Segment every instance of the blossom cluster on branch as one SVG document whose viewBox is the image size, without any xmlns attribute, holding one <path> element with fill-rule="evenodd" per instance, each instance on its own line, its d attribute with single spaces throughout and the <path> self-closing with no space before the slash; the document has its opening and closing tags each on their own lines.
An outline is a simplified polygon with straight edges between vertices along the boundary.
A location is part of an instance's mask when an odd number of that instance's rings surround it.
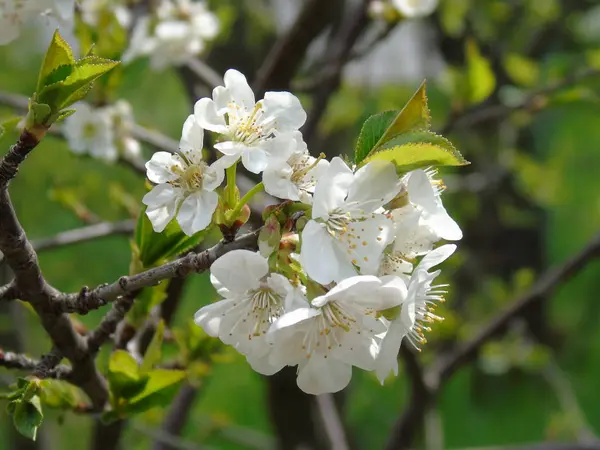
<svg viewBox="0 0 600 450">
<path fill-rule="evenodd" d="M 225 73 L 223 86 L 216 87 L 211 98 L 200 98 L 183 126 L 179 150 L 176 154 L 158 151 L 146 165 L 148 177 L 156 186 L 142 199 L 154 230 L 161 233 L 172 220 L 176 220 L 185 234 L 192 235 L 206 229 L 213 221 L 223 227 L 237 229 L 245 219 L 240 216 L 242 207 L 261 189 L 285 202 L 266 211 L 264 215 L 266 222 L 259 239 L 260 251 L 235 250 L 221 257 L 211 266 L 211 281 L 223 299 L 198 310 L 194 321 L 207 332 L 240 351 L 256 371 L 270 376 L 285 366 L 298 366 L 298 386 L 307 393 L 316 394 L 339 391 L 349 383 L 353 366 L 376 373 L 382 383 L 391 372 L 397 374 L 397 356 L 403 337 L 416 347 L 424 342 L 428 323 L 442 319 L 434 313 L 436 302 L 442 301 L 446 286 L 434 284 L 440 270 L 431 270 L 453 254 L 456 245 L 435 246 L 441 240 L 461 240 L 461 230 L 447 213 L 440 198 L 444 187 L 434 170 L 415 169 L 399 175 L 395 163 L 376 158 L 358 167 L 337 156 L 328 162 L 323 154 L 316 158 L 310 155 L 299 130 L 307 117 L 299 100 L 289 92 L 268 92 L 258 102 L 244 75 L 232 68 Z M 238 162 L 251 172 L 262 175 L 262 181 L 241 199 L 234 182 Z M 203 157 L 204 129 L 213 132 L 220 157 L 210 165 Z"/>
</svg>

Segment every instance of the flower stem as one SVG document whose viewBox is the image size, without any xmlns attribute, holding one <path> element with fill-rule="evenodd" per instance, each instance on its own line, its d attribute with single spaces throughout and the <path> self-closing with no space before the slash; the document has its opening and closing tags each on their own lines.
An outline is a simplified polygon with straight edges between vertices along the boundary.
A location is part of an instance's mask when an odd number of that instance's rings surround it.
<svg viewBox="0 0 600 450">
<path fill-rule="evenodd" d="M 229 206 L 236 204 L 236 174 L 237 162 L 233 164 L 233 165 L 226 169 L 226 173 L 227 181 L 225 196 L 226 202 Z"/>
<path fill-rule="evenodd" d="M 239 201 L 236 205 L 234 209 L 230 212 L 230 216 L 232 219 L 236 218 L 242 209 L 244 205 L 248 203 L 257 193 L 264 191 L 264 186 L 263 182 L 260 182 L 247 192 Z"/>
</svg>

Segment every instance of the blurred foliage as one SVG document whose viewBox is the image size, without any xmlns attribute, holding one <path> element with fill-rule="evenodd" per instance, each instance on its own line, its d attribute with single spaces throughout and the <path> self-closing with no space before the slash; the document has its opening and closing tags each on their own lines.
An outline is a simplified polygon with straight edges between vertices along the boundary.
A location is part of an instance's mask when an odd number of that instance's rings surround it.
<svg viewBox="0 0 600 450">
<path fill-rule="evenodd" d="M 544 268 L 559 263 L 581 248 L 600 227 L 600 126 L 600 76 L 576 80 L 553 92 L 543 91 L 585 69 L 600 68 L 600 7 L 592 0 L 441 0 L 438 12 L 425 23 L 437 31 L 436 42 L 448 66 L 427 83 L 433 131 L 451 126 L 448 137 L 472 164 L 467 169 L 444 169 L 441 174 L 446 182 L 445 206 L 463 227 L 465 236 L 459 251 L 444 266 L 441 283 L 451 283 L 446 303 L 437 310 L 446 320 L 435 327 L 421 356 L 425 364 L 472 335 L 518 294 L 525 291 Z M 547 305 L 528 314 L 529 325 L 517 322 L 505 336 L 485 345 L 476 364 L 459 370 L 448 383 L 439 402 L 446 448 L 524 443 L 546 439 L 572 439 L 580 425 L 580 418 L 563 402 L 545 374 L 551 363 L 561 367 L 589 424 L 600 434 L 600 406 L 597 401 L 600 372 L 599 284 L 600 266 L 597 262 L 560 289 Z M 217 298 L 206 274 L 190 277 L 163 350 L 162 361 L 189 364 L 188 381 L 201 388 L 182 436 L 192 441 L 225 450 L 244 449 L 253 438 L 272 443 L 273 430 L 268 413 L 265 380 L 251 370 L 242 356 L 203 335 L 190 321 L 197 308 Z M 29 158 L 11 187 L 16 210 L 29 236 L 35 239 L 80 226 L 92 217 L 111 221 L 132 217 L 146 189 L 142 179 L 127 168 L 73 155 L 62 140 L 49 136 Z M 319 129 L 322 139 L 312 153 L 351 154 L 363 123 L 370 114 L 399 108 L 411 97 L 421 79 L 366 87 L 345 83 L 333 97 Z M 115 71 L 115 95 L 132 102 L 137 122 L 177 138 L 192 105 L 176 69 L 153 75 L 143 60 Z M 41 253 L 40 258 L 47 279 L 59 289 L 71 291 L 113 280 L 130 271 L 131 247 L 128 238 L 116 236 Z M 345 394 L 345 415 L 353 440 L 361 449 L 381 448 L 408 397 L 408 383 L 403 374 L 381 387 L 373 375 L 358 370 Z M 230 66 L 252 73 L 267 52 L 274 27 L 260 1 L 245 2 L 214 1 L 225 29 L 208 60 L 219 72 Z M 12 46 L 0 47 L 0 90 L 30 95 L 35 89 L 39 55 L 24 56 L 34 43 L 25 36 Z M 55 449 L 75 449 L 88 439 L 92 421 L 84 416 L 67 413 L 67 420 L 53 420 L 65 414 L 48 409 L 41 431 L 50 435 Z M 156 407 L 139 416 L 124 436 L 123 449 L 147 449 L 152 441 L 141 425 L 158 428 L 166 410 Z M 35 315 L 25 312 L 24 346 L 32 356 L 48 351 L 48 343 Z M 477 117 L 491 107 L 513 108 L 516 112 L 485 121 Z M 77 393 L 55 397 L 50 389 L 43 389 L 42 403 L 57 404 L 70 395 L 73 403 L 80 401 Z M 150 305 L 163 300 L 166 285 L 144 291 Z M 78 318 L 85 328 L 98 324 L 103 310 Z M 0 142 L 3 153 L 15 136 L 8 128 Z M 0 436 L 7 436 L 11 417 L 1 415 Z M 9 331 L 13 322 L 0 315 L 0 332 Z M 14 118 L 12 110 L 0 106 L 0 119 Z M 101 367 L 109 367 L 109 349 L 102 349 Z M 463 125 L 456 118 L 471 114 L 476 123 Z"/>
</svg>

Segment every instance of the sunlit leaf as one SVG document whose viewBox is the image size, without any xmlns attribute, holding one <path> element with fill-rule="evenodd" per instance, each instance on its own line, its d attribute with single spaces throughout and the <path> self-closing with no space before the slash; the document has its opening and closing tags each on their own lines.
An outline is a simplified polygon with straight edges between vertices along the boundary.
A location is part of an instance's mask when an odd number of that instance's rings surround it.
<svg viewBox="0 0 600 450">
<path fill-rule="evenodd" d="M 482 55 L 479 48 L 474 40 L 467 40 L 466 45 L 467 76 L 469 87 L 469 101 L 474 104 L 481 102 L 491 95 L 496 85 L 495 76 L 490 64 L 489 60 Z"/>
<path fill-rule="evenodd" d="M 69 74 L 71 70 L 71 66 L 75 63 L 71 49 L 68 43 L 63 39 L 58 30 L 56 30 L 52 38 L 52 40 L 47 50 L 39 73 L 37 87 L 37 92 L 40 92 L 44 86 L 55 83 L 57 81 L 64 80 Z"/>
<path fill-rule="evenodd" d="M 13 414 L 13 422 L 15 427 L 19 433 L 28 438 L 35 441 L 37 436 L 37 431 L 43 420 L 43 415 L 39 397 L 36 395 L 27 400 L 14 401 L 16 402 Z"/>
</svg>

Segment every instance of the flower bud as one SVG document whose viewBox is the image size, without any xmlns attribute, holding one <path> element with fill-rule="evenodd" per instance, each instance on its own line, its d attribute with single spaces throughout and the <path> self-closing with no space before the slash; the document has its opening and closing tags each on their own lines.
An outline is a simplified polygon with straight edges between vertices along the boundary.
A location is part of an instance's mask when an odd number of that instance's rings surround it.
<svg viewBox="0 0 600 450">
<path fill-rule="evenodd" d="M 272 215 L 268 217 L 260 231 L 258 241 L 258 245 L 260 253 L 263 257 L 268 258 L 279 246 L 281 238 L 281 227 L 275 215 Z"/>
</svg>

